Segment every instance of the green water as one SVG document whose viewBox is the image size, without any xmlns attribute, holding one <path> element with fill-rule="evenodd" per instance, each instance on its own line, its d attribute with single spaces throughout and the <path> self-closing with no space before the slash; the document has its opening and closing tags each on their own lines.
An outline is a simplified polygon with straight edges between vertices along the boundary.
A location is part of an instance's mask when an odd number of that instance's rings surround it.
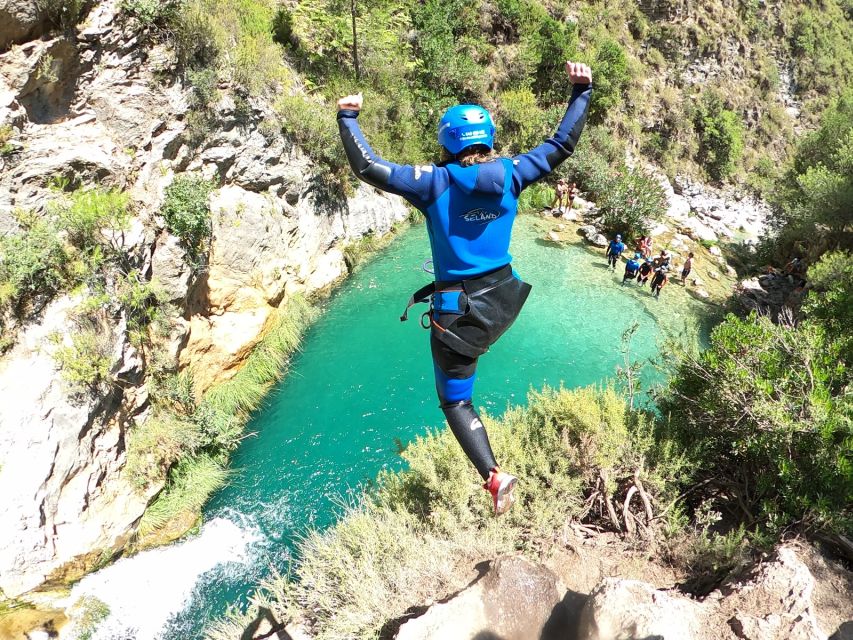
<svg viewBox="0 0 853 640">
<path fill-rule="evenodd" d="M 400 469 L 396 438 L 405 443 L 430 428 L 444 425 L 435 395 L 427 332 L 417 325 L 421 304 L 406 324 L 398 320 L 409 294 L 430 279 L 419 267 L 430 255 L 424 226 L 415 226 L 397 239 L 389 248 L 347 282 L 325 305 L 325 312 L 306 334 L 302 351 L 293 359 L 289 375 L 274 391 L 246 429 L 256 435 L 245 440 L 232 459 L 236 473 L 231 483 L 214 497 L 205 510 L 205 521 L 225 517 L 238 525 L 251 540 L 248 562 L 223 564 L 202 577 L 186 610 L 171 623 L 168 638 L 198 638 L 204 621 L 221 616 L 228 602 L 241 602 L 254 584 L 274 567 L 285 568 L 295 539 L 310 526 L 323 528 L 333 522 L 346 495 L 384 469 Z M 635 359 L 655 358 L 662 340 L 685 332 L 688 340 L 704 335 L 705 307 L 671 284 L 657 301 L 644 289 L 620 285 L 621 273 L 611 274 L 603 258 L 577 246 L 560 246 L 542 241 L 545 221 L 531 217 L 519 217 L 511 249 L 516 270 L 534 289 L 518 321 L 480 361 L 474 401 L 492 415 L 502 412 L 508 404 L 525 403 L 527 390 L 547 384 L 572 387 L 598 383 L 612 376 L 621 359 L 620 336 L 635 320 L 639 325 L 632 347 Z M 645 381 L 652 382 L 657 375 L 647 367 Z"/>
</svg>

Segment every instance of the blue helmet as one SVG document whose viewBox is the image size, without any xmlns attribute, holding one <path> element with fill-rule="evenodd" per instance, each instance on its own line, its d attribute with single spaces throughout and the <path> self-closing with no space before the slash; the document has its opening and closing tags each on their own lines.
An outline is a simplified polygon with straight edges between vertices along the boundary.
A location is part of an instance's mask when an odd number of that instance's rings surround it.
<svg viewBox="0 0 853 640">
<path fill-rule="evenodd" d="M 465 148 L 474 145 L 480 144 L 492 148 L 495 130 L 494 124 L 488 111 L 478 105 L 457 105 L 447 110 L 439 123 L 438 134 L 438 142 L 451 153 L 455 155 Z"/>
</svg>

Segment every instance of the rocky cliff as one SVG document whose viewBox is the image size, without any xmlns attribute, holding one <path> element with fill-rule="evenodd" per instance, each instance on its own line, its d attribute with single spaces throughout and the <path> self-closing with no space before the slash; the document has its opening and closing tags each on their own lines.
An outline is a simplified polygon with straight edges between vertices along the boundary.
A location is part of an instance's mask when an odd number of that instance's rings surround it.
<svg viewBox="0 0 853 640">
<path fill-rule="evenodd" d="M 0 2 L 0 50 L 20 41 L 0 56 L 0 126 L 12 132 L 0 164 L 0 233 L 22 233 L 15 211 L 44 212 L 56 185 L 117 187 L 130 193 L 136 214 L 120 242 L 133 266 L 161 287 L 178 312 L 171 315 L 162 351 L 168 355 L 166 368 L 194 368 L 198 393 L 235 373 L 263 332 L 269 317 L 295 293 L 311 293 L 327 288 L 347 272 L 342 247 L 364 235 L 383 235 L 408 214 L 402 202 L 363 187 L 348 195 L 319 187 L 324 178 L 301 151 L 274 128 L 261 126 L 269 112 L 261 101 L 251 103 L 250 114 L 238 114 L 228 86 L 221 86 L 212 133 L 200 144 L 191 144 L 186 130 L 190 91 L 182 86 L 168 44 L 145 41 L 118 18 L 118 1 L 111 0 L 95 5 L 77 28 L 27 41 L 45 26 L 36 2 Z M 104 394 L 75 394 L 59 376 L 53 354 L 67 338 L 78 296 L 69 292 L 21 317 L 4 316 L 4 335 L 13 336 L 13 346 L 0 358 L 0 501 L 5 507 L 0 529 L 0 589 L 11 598 L 108 557 L 127 543 L 158 486 L 141 491 L 131 486 L 123 474 L 127 434 L 150 414 L 149 354 L 130 343 L 126 318 L 119 312 L 96 329 L 109 352 L 112 383 Z M 216 180 L 210 199 L 213 233 L 206 270 L 190 268 L 181 242 L 167 231 L 159 211 L 165 189 L 179 172 L 194 171 Z"/>
</svg>

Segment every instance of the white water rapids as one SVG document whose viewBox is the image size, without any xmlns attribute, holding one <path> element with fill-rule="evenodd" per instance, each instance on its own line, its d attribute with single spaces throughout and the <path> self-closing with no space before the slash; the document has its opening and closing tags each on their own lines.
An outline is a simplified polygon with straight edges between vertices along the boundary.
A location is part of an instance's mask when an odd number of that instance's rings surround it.
<svg viewBox="0 0 853 640">
<path fill-rule="evenodd" d="M 109 615 L 91 636 L 91 640 L 159 640 L 168 620 L 185 608 L 200 577 L 206 572 L 221 564 L 230 562 L 245 563 L 250 559 L 249 547 L 263 537 L 256 528 L 241 529 L 237 524 L 225 518 L 215 518 L 203 526 L 199 535 L 177 544 L 142 552 L 132 557 L 123 559 L 95 573 L 88 575 L 73 588 L 65 606 L 70 607 L 84 598 L 93 597 L 109 606 Z M 70 637 L 76 635 L 71 624 Z"/>
</svg>

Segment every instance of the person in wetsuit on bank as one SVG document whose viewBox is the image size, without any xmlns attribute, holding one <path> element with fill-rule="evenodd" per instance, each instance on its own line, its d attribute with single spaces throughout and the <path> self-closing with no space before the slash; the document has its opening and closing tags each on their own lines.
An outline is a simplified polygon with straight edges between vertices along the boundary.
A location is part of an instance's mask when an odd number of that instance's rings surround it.
<svg viewBox="0 0 853 640">
<path fill-rule="evenodd" d="M 589 66 L 568 61 L 565 68 L 574 87 L 565 113 L 554 136 L 530 152 L 506 159 L 492 154 L 495 126 L 488 111 L 477 105 L 458 105 L 447 110 L 438 126 L 438 139 L 448 157 L 443 162 L 423 166 L 397 165 L 375 155 L 356 122 L 363 103 L 361 94 L 349 95 L 338 100 L 339 131 L 350 166 L 358 178 L 379 189 L 402 196 L 425 215 L 432 253 L 436 281 L 414 293 L 408 303 L 432 301 L 428 318 L 437 395 L 449 426 L 491 493 L 496 515 L 510 507 L 517 478 L 499 469 L 479 415 L 471 402 L 479 357 L 511 326 L 530 292 L 530 285 L 521 281 L 510 264 L 509 243 L 520 194 L 527 187 L 547 175 L 574 152 L 586 120 L 592 90 Z"/>
</svg>

